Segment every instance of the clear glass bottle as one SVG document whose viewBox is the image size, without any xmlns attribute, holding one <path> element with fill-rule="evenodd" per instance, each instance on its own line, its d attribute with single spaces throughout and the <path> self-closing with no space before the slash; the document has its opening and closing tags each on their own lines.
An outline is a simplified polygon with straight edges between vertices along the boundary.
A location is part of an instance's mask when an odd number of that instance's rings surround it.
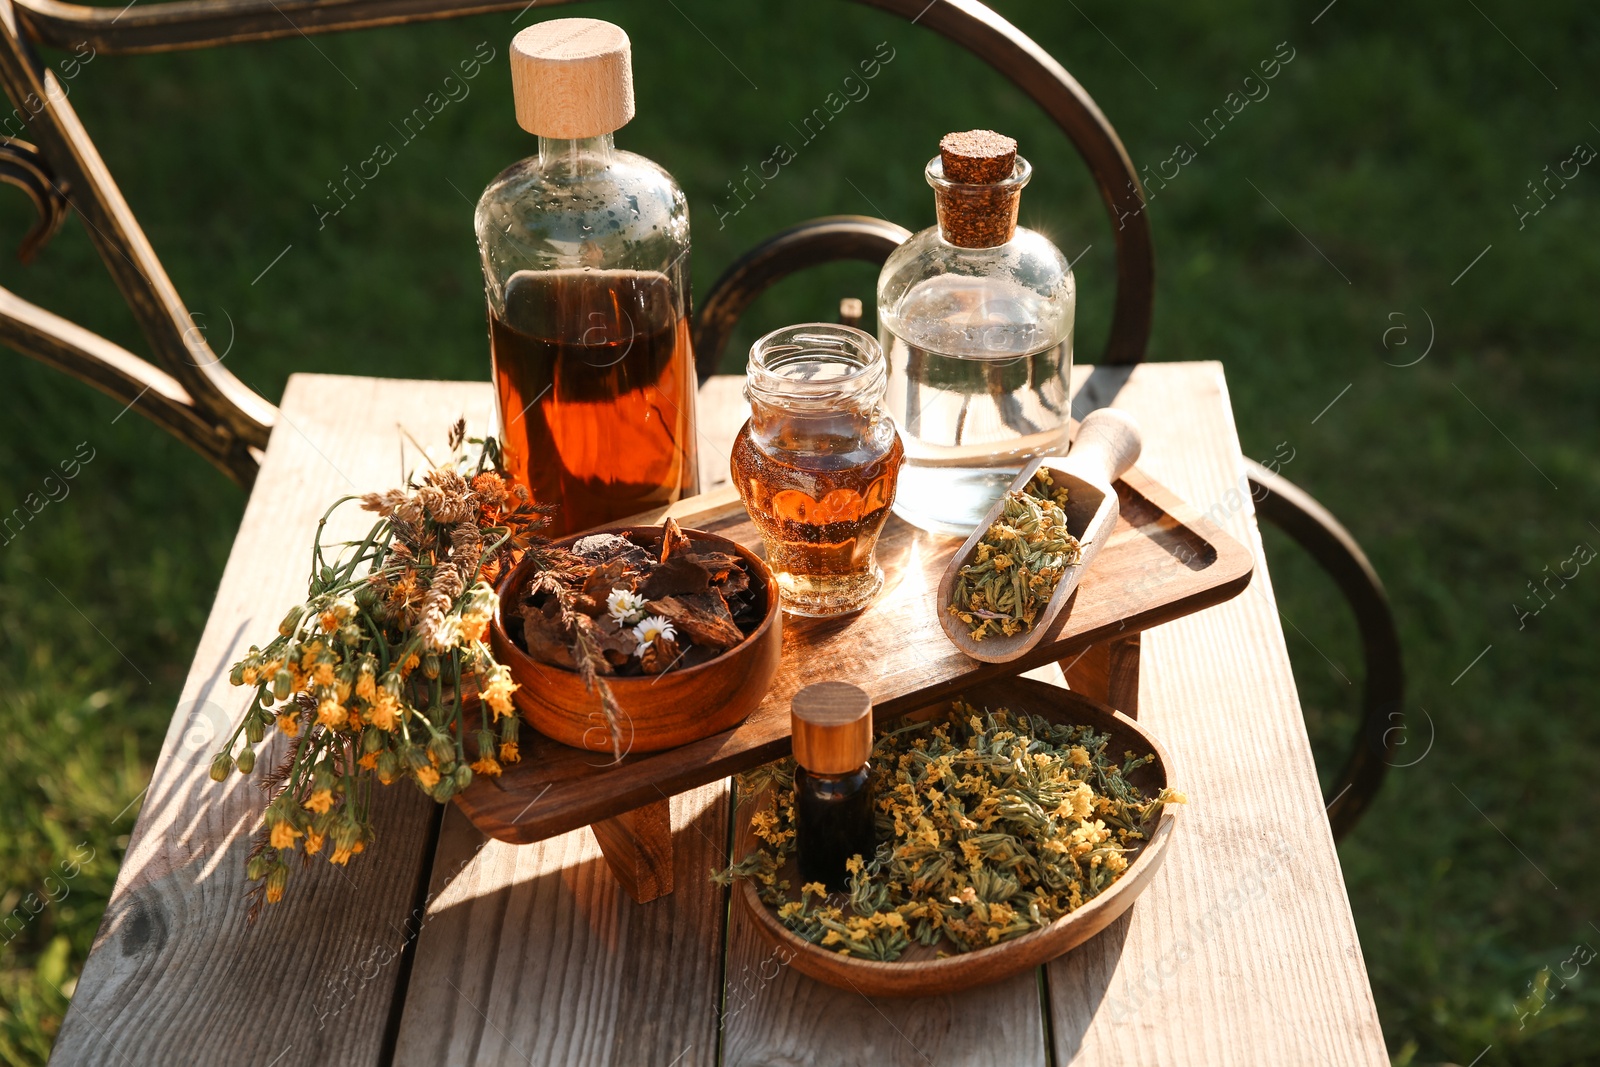
<svg viewBox="0 0 1600 1067">
<path fill-rule="evenodd" d="M 621 28 L 593 19 L 557 19 L 526 28 L 514 38 L 511 53 L 518 122 L 539 137 L 537 155 L 510 166 L 490 183 L 476 207 L 475 222 L 485 281 L 498 416 L 509 469 L 529 486 L 538 502 L 560 505 L 553 522 L 557 534 L 598 525 L 693 494 L 697 486 L 694 408 L 697 383 L 690 335 L 689 224 L 686 198 L 669 173 L 646 158 L 615 148 L 613 132 L 633 116 L 630 45 Z"/>
<path fill-rule="evenodd" d="M 913 236 L 892 253 L 879 276 L 877 295 L 880 334 L 891 368 L 888 401 L 905 446 L 906 460 L 894 513 L 924 530 L 967 536 L 1029 458 L 1066 450 L 1076 289 L 1066 258 L 1044 235 L 1016 225 L 1019 195 L 1032 173 L 1012 139 L 984 130 L 946 136 L 925 175 L 935 192 L 938 224 Z"/>
<path fill-rule="evenodd" d="M 887 373 L 881 349 L 871 335 L 853 327 L 820 323 L 786 327 L 762 337 L 751 347 L 745 388 L 752 414 L 735 439 L 730 473 L 750 516 L 762 534 L 768 562 L 778 579 L 785 611 L 814 618 L 841 615 L 867 606 L 885 581 L 873 551 L 894 499 L 904 451 L 883 403 Z"/>
</svg>

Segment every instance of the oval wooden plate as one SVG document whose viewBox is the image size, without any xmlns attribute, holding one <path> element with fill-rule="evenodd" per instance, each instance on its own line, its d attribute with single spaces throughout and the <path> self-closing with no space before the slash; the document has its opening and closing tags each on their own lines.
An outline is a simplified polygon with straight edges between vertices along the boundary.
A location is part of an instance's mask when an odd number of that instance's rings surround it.
<svg viewBox="0 0 1600 1067">
<path fill-rule="evenodd" d="M 1116 883 L 1086 904 L 1048 926 L 994 946 L 938 958 L 936 948 L 913 943 L 897 962 L 856 959 L 809 943 L 788 930 L 759 897 L 752 882 L 741 881 L 736 892 L 760 936 L 791 953 L 791 966 L 816 980 L 871 996 L 910 997 L 942 995 L 994 982 L 1046 963 L 1096 935 L 1124 912 L 1151 881 L 1163 858 L 1177 818 L 1173 805 L 1165 805 L 1146 841 L 1129 858 L 1129 867 Z M 1109 750 L 1154 753 L 1156 760 L 1134 771 L 1129 780 L 1150 797 L 1170 784 L 1170 761 L 1160 744 L 1129 717 L 1065 689 L 1029 679 L 1012 678 L 983 684 L 967 690 L 962 697 L 975 706 L 1023 712 L 1068 725 L 1086 725 L 1111 736 Z M 754 803 L 740 803 L 738 822 L 739 857 L 756 847 L 747 819 Z M 948 703 L 908 715 L 906 719 L 928 717 L 947 707 Z"/>
</svg>

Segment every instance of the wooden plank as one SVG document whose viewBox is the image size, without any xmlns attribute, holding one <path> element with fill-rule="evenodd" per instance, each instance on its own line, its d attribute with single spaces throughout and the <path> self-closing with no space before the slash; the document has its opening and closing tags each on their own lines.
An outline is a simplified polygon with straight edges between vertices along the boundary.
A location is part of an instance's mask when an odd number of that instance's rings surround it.
<svg viewBox="0 0 1600 1067">
<path fill-rule="evenodd" d="M 716 1062 L 727 892 L 709 883 L 708 871 L 726 864 L 728 805 L 725 781 L 672 798 L 676 892 L 649 904 L 635 904 L 611 875 L 590 832 L 582 830 L 523 847 L 486 839 L 455 809 L 446 816 L 396 1047 L 396 1067 L 448 1064 L 521 1065 L 655 1064 L 676 1067 L 712 1067 Z"/>
<path fill-rule="evenodd" d="M 732 445 L 740 429 L 749 416 L 749 405 L 743 394 L 744 380 L 743 375 L 714 375 L 701 386 L 697 400 L 697 429 L 701 494 L 731 487 L 730 473 Z"/>
<path fill-rule="evenodd" d="M 245 854 L 264 799 L 254 782 L 236 776 L 223 786 L 208 780 L 208 760 L 248 698 L 225 679 L 230 665 L 250 644 L 269 637 L 286 607 L 303 596 L 310 543 L 319 516 L 338 495 L 397 484 L 401 474 L 401 423 L 423 442 L 439 442 L 462 411 L 482 421 L 490 403 L 488 386 L 297 375 L 290 380 L 278 421 L 105 914 L 51 1059 L 74 1064 L 186 1063 L 363 1064 L 380 1062 L 404 945 L 404 921 L 422 887 L 436 806 L 413 789 L 380 790 L 375 820 L 381 841 L 343 869 L 321 861 L 292 872 L 288 895 L 252 928 L 245 926 Z M 365 531 L 372 517 L 348 507 L 329 524 L 332 541 Z M 271 766 L 281 754 L 281 740 L 258 757 L 258 766 Z"/>
<path fill-rule="evenodd" d="M 1036 971 L 962 994 L 916 999 L 872 998 L 812 981 L 786 965 L 785 953 L 760 937 L 742 908 L 732 908 L 727 980 L 723 1064 L 727 1067 L 837 1067 L 846 1064 L 880 1067 L 927 1067 L 928 1063 L 964 1067 L 1041 1067 L 1047 1062 Z"/>
<path fill-rule="evenodd" d="M 1250 591 L 1228 603 L 1148 631 L 1142 636 L 1139 720 L 1168 748 L 1190 802 L 1158 880 L 1115 928 L 1046 968 L 1056 1063 L 1204 1066 L 1246 1063 L 1387 1064 L 1388 1060 L 1337 858 L 1324 810 L 1267 571 L 1258 565 Z M 1140 417 L 1147 431 L 1141 467 L 1218 519 L 1260 559 L 1261 545 L 1247 486 L 1242 486 L 1239 446 L 1220 364 L 1141 365 L 1115 387 L 1115 404 Z"/>
<path fill-rule="evenodd" d="M 396 1047 L 396 1064 L 628 1064 L 715 1065 L 720 1024 L 727 893 L 709 883 L 708 872 L 726 865 L 729 811 L 726 778 L 671 800 L 673 893 L 649 904 L 636 904 L 602 859 L 601 847 L 587 829 L 521 847 L 485 838 L 457 811 L 450 812 L 441 831 L 427 916 L 420 937 Z M 728 488 L 728 449 L 748 410 L 742 398 L 742 379 L 724 376 L 707 382 L 698 397 L 702 489 Z"/>
<path fill-rule="evenodd" d="M 1037 977 L 1030 972 L 960 997 L 940 997 L 914 1000 L 871 998 L 818 983 L 788 968 L 785 954 L 762 939 L 740 907 L 733 907 L 731 918 L 724 996 L 723 1063 L 729 1067 L 781 1064 L 832 1067 L 839 1064 L 869 1064 L 885 1067 L 959 1063 L 963 1067 L 1033 1067 L 1047 1062 Z M 699 410 L 727 420 L 728 402 L 714 409 L 703 390 Z M 1059 671 L 1052 662 L 1038 669 L 1058 682 Z M 739 422 L 748 409 L 733 405 Z"/>
</svg>

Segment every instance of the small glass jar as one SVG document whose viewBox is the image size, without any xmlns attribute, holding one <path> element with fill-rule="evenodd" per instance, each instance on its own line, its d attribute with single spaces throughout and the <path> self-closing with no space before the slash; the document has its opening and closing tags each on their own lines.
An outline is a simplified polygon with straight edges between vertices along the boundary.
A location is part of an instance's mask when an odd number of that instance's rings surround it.
<svg viewBox="0 0 1600 1067">
<path fill-rule="evenodd" d="M 731 459 L 731 476 L 751 517 L 763 535 L 767 561 L 777 576 L 785 611 L 799 615 L 826 618 L 862 609 L 883 586 L 883 575 L 874 558 L 875 544 L 892 507 L 904 451 L 884 404 L 888 368 L 875 338 L 854 327 L 822 323 L 792 326 L 769 333 L 752 346 L 747 369 L 746 395 L 753 413 L 736 438 Z"/>
</svg>

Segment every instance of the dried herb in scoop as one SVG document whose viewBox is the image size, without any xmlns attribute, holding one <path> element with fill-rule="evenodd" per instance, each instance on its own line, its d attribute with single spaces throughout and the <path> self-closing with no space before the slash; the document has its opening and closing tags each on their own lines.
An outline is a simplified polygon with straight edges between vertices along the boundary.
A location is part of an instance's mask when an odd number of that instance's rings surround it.
<svg viewBox="0 0 1600 1067">
<path fill-rule="evenodd" d="M 1001 515 L 978 542 L 973 562 L 960 569 L 948 610 L 968 626 L 975 641 L 996 633 L 1009 637 L 1030 630 L 1039 612 L 1049 601 L 1066 568 L 1080 563 L 1082 544 L 1070 534 L 1064 510 L 1069 490 L 1055 486 L 1048 470 L 1041 468 L 1024 489 L 1008 491 Z"/>
</svg>

